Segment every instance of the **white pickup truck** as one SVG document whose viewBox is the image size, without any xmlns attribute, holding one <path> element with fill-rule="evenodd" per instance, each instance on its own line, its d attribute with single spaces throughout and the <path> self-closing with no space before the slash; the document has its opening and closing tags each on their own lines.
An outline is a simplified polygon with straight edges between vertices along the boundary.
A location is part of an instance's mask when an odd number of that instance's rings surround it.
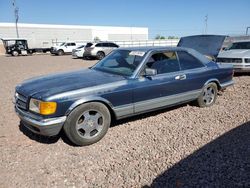
<svg viewBox="0 0 250 188">
<path fill-rule="evenodd" d="M 235 73 L 236 72 L 250 72 L 250 41 L 241 41 L 237 42 L 234 42 L 229 48 L 225 50 L 220 52 L 217 58 L 217 62 L 223 64 L 229 64 L 233 65 Z"/>
<path fill-rule="evenodd" d="M 51 54 L 59 55 L 70 54 L 71 54 L 73 49 L 75 49 L 80 46 L 84 44 L 83 43 L 69 42 L 63 42 L 65 43 L 61 43 L 60 45 L 53 46 L 51 49 Z"/>
</svg>

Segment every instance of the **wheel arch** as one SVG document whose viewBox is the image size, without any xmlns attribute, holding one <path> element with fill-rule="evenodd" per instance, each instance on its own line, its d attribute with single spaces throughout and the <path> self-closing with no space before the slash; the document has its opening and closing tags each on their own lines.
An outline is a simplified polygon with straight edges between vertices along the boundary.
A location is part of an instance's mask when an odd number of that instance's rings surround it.
<svg viewBox="0 0 250 188">
<path fill-rule="evenodd" d="M 212 79 L 210 79 L 207 81 L 206 82 L 203 87 L 204 87 L 208 84 L 211 83 L 215 83 L 217 86 L 218 90 L 222 90 L 220 89 L 222 88 L 220 83 L 218 79 L 214 78 Z"/>
<path fill-rule="evenodd" d="M 99 97 L 93 97 L 95 98 L 90 98 L 80 99 L 74 102 L 68 109 L 65 114 L 67 116 L 76 108 L 81 105 L 86 103 L 95 102 L 101 103 L 105 105 L 108 109 L 110 113 L 111 117 L 111 119 L 117 119 L 117 117 L 114 110 L 113 111 L 113 106 L 111 102 L 103 98 Z"/>
<path fill-rule="evenodd" d="M 96 54 L 98 54 L 100 52 L 104 54 L 106 56 L 105 52 L 101 50 L 99 50 L 99 52 L 98 50 Z"/>
</svg>

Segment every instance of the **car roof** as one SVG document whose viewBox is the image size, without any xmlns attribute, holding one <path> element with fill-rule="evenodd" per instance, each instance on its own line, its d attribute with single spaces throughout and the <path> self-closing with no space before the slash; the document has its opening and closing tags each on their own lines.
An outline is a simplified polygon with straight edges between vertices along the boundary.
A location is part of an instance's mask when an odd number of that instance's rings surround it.
<svg viewBox="0 0 250 188">
<path fill-rule="evenodd" d="M 212 60 L 210 60 L 202 54 L 195 50 L 191 48 L 181 47 L 173 47 L 153 46 L 149 46 L 147 47 L 126 47 L 116 49 L 118 50 L 124 50 L 139 51 L 147 53 L 151 51 L 181 51 L 185 51 L 189 53 L 198 59 L 203 63 L 206 64 L 210 62 Z"/>
<path fill-rule="evenodd" d="M 0 38 L 2 40 L 8 41 L 17 40 L 26 40 L 28 39 L 20 38 Z"/>
<path fill-rule="evenodd" d="M 148 46 L 146 47 L 122 47 L 118 49 L 122 49 L 124 50 L 139 51 L 145 52 L 154 51 L 162 51 L 169 50 L 173 51 L 180 50 L 186 50 L 189 48 L 177 47 L 172 47 L 156 46 Z"/>
</svg>

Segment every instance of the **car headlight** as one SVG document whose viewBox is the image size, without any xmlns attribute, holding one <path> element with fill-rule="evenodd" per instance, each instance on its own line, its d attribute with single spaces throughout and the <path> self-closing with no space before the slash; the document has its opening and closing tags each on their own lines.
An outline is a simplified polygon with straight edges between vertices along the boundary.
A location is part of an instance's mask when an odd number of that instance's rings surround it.
<svg viewBox="0 0 250 188">
<path fill-rule="evenodd" d="M 250 58 L 246 58 L 245 61 L 245 63 L 250 63 Z"/>
<path fill-rule="evenodd" d="M 30 111 L 38 113 L 44 115 L 48 115 L 52 114 L 56 112 L 57 104 L 56 102 L 46 102 L 39 100 L 31 98 L 29 105 L 29 109 Z"/>
</svg>

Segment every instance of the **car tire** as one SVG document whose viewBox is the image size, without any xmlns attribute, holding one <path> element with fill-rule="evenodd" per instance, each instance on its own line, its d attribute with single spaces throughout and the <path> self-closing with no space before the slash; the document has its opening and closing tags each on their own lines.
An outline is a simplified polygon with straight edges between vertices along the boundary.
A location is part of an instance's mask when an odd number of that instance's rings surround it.
<svg viewBox="0 0 250 188">
<path fill-rule="evenodd" d="M 207 107 L 212 106 L 215 102 L 217 98 L 218 90 L 217 84 L 215 83 L 211 83 L 207 84 L 207 85 L 203 87 L 202 92 L 198 98 L 196 102 L 199 107 Z"/>
<path fill-rule="evenodd" d="M 17 56 L 20 54 L 16 51 L 12 51 L 12 56 L 18 57 Z"/>
<path fill-rule="evenodd" d="M 97 55 L 97 59 L 100 60 L 104 58 L 105 56 L 104 52 L 98 52 Z"/>
<path fill-rule="evenodd" d="M 109 110 L 104 104 L 96 102 L 89 102 L 91 103 L 86 103 L 81 105 L 77 107 L 69 114 L 63 128 L 65 133 L 71 142 L 79 146 L 84 146 L 93 144 L 97 142 L 104 137 L 107 132 L 111 122 L 111 116 Z"/>
<path fill-rule="evenodd" d="M 58 53 L 59 57 L 60 56 L 64 55 L 64 51 L 63 50 L 59 50 Z"/>
</svg>

